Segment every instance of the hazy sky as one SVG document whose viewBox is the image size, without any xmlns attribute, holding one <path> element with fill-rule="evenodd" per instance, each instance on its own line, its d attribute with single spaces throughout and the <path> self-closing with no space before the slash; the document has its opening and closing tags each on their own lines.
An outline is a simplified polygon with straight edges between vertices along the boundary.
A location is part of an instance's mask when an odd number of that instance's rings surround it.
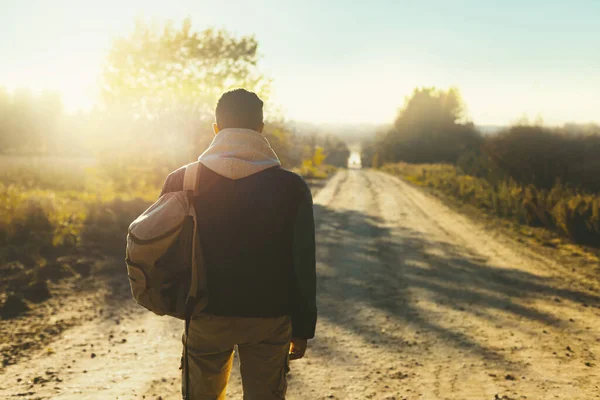
<svg viewBox="0 0 600 400">
<path fill-rule="evenodd" d="M 227 29 L 238 35 L 255 34 L 260 46 L 262 70 L 274 80 L 276 100 L 288 118 L 319 122 L 390 122 L 408 94 L 417 86 L 459 87 L 466 101 L 470 115 L 477 124 L 507 124 L 525 114 L 533 119 L 540 115 L 548 124 L 600 121 L 600 0 L 508 0 L 498 1 L 476 0 L 367 1 L 337 0 L 318 1 L 256 0 L 93 0 L 0 0 L 0 85 L 10 88 L 21 87 L 60 89 L 68 109 L 91 105 L 101 64 L 113 38 L 131 31 L 136 17 L 181 20 L 189 15 L 197 31 L 212 26 Z"/>
</svg>

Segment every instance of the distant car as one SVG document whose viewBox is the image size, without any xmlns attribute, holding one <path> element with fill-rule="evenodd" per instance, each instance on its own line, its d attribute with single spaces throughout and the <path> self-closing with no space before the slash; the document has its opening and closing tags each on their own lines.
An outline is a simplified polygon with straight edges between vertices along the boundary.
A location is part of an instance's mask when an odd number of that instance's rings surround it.
<svg viewBox="0 0 600 400">
<path fill-rule="evenodd" d="M 348 168 L 351 169 L 361 169 L 362 167 L 362 163 L 359 161 L 361 160 L 350 160 L 348 164 Z"/>
</svg>

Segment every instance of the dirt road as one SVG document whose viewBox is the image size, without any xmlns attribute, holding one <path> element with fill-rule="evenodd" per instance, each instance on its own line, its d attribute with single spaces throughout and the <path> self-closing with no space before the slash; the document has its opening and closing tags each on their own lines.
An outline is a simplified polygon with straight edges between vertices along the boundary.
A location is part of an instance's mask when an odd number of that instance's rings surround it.
<svg viewBox="0 0 600 400">
<path fill-rule="evenodd" d="M 600 399 L 600 286 L 569 266 L 545 258 L 510 239 L 452 211 L 436 199 L 391 176 L 377 172 L 352 170 L 339 172 L 315 197 L 315 213 L 317 224 L 320 319 L 316 339 L 311 342 L 307 358 L 292 364 L 288 399 Z M 63 399 L 177 399 L 179 391 L 178 371 L 181 322 L 153 316 L 128 301 L 108 305 L 102 317 L 66 331 L 50 348 L 32 355 L 30 360 L 7 367 L 0 379 L 0 398 Z M 232 399 L 241 399 L 239 376 L 234 372 L 229 392 Z"/>
</svg>

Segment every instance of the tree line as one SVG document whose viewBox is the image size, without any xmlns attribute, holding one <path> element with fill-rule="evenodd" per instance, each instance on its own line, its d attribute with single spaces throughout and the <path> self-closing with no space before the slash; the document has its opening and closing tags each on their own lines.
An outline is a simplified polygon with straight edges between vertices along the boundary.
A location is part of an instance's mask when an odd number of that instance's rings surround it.
<svg viewBox="0 0 600 400">
<path fill-rule="evenodd" d="M 494 134 L 483 135 L 465 114 L 465 105 L 457 89 L 441 90 L 433 88 L 417 88 L 407 99 L 390 129 L 363 143 L 362 150 L 363 165 L 378 167 L 388 163 L 404 162 L 418 164 L 450 164 L 458 166 L 464 173 L 486 179 L 495 185 L 508 178 L 525 185 L 530 184 L 543 189 L 549 189 L 560 183 L 568 187 L 593 192 L 600 192 L 600 126 L 594 124 L 584 125 L 568 124 L 562 127 L 547 127 L 540 124 L 531 124 L 521 121 Z"/>
<path fill-rule="evenodd" d="M 487 213 L 535 227 L 542 227 L 568 237 L 575 242 L 595 246 L 600 246 L 600 126 L 594 124 L 584 125 L 569 124 L 562 127 L 547 127 L 540 124 L 530 124 L 522 121 L 491 135 L 483 135 L 465 115 L 465 106 L 456 89 L 438 90 L 431 88 L 419 88 L 407 99 L 392 127 L 363 144 L 363 165 L 381 167 L 388 172 L 399 175 L 419 185 L 428 186 L 462 202 L 478 207 Z"/>
<path fill-rule="evenodd" d="M 195 31 L 187 18 L 181 25 L 167 24 L 161 27 L 137 21 L 131 33 L 114 41 L 102 70 L 100 81 L 100 96 L 92 110 L 71 115 L 66 114 L 59 94 L 48 92 L 35 96 L 29 90 L 20 89 L 11 94 L 0 88 L 0 154 L 46 154 L 94 156 L 121 173 L 132 163 L 153 169 L 157 166 L 168 169 L 194 159 L 206 148 L 212 139 L 211 126 L 215 104 L 221 93 L 235 87 L 243 87 L 256 92 L 265 100 L 267 113 L 275 108 L 270 100 L 271 81 L 262 74 L 257 66 L 260 56 L 256 39 L 252 36 L 237 37 L 224 30 L 207 29 L 202 31 Z M 349 152 L 343 141 L 332 137 L 296 134 L 277 113 L 270 112 L 265 133 L 287 168 L 302 165 L 303 160 L 311 158 L 318 147 L 325 154 L 327 163 L 344 166 Z"/>
</svg>

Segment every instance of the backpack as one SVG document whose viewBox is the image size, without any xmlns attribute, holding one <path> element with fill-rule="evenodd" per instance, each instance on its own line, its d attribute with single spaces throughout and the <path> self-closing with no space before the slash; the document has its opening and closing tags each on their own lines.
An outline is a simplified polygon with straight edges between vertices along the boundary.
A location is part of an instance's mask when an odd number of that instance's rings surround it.
<svg viewBox="0 0 600 400">
<path fill-rule="evenodd" d="M 198 193 L 199 181 L 202 164 L 195 162 L 186 166 L 182 191 L 167 193 L 162 196 L 136 219 L 129 226 L 127 238 L 126 262 L 129 281 L 133 297 L 139 304 L 158 315 L 167 315 L 186 320 L 200 313 L 207 306 L 206 282 L 202 250 L 197 237 L 197 224 L 196 213 L 192 201 L 193 196 Z"/>
</svg>

